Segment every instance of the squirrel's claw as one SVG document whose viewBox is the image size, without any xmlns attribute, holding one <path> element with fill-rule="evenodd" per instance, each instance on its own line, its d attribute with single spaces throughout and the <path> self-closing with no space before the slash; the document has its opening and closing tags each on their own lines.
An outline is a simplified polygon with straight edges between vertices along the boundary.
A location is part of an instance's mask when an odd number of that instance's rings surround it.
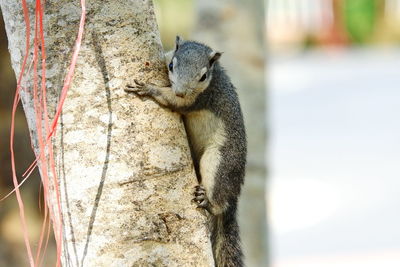
<svg viewBox="0 0 400 267">
<path fill-rule="evenodd" d="M 206 192 L 206 191 L 203 186 L 199 185 L 195 187 L 195 191 L 194 193 L 195 197 L 193 199 L 194 202 L 196 202 L 198 208 L 202 208 L 208 210 L 210 205 L 210 203 L 207 197 Z"/>
<path fill-rule="evenodd" d="M 135 83 L 134 85 L 128 84 L 126 86 L 125 91 L 131 92 L 135 92 L 145 87 L 145 83 L 141 82 L 136 79 L 134 79 L 134 83 Z"/>
<path fill-rule="evenodd" d="M 135 79 L 134 78 L 135 85 L 132 85 L 128 84 L 124 89 L 125 92 L 130 92 L 134 93 L 139 96 L 145 96 L 149 95 L 149 90 L 146 86 L 146 84 Z"/>
<path fill-rule="evenodd" d="M 140 87 L 144 87 L 145 85 L 145 83 L 141 82 L 136 79 L 134 79 L 134 81 L 136 84 L 137 85 Z"/>
</svg>

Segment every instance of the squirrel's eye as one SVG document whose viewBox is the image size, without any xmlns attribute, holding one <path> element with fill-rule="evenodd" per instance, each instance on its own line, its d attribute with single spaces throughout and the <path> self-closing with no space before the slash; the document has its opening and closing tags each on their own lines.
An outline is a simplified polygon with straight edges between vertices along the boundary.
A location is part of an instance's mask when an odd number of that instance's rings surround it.
<svg viewBox="0 0 400 267">
<path fill-rule="evenodd" d="M 201 82 L 205 80 L 207 76 L 206 77 L 206 73 L 204 74 L 203 75 L 200 79 L 199 81 Z"/>
<path fill-rule="evenodd" d="M 172 72 L 173 70 L 173 65 L 172 61 L 171 61 L 168 67 L 170 69 L 168 70 Z"/>
</svg>

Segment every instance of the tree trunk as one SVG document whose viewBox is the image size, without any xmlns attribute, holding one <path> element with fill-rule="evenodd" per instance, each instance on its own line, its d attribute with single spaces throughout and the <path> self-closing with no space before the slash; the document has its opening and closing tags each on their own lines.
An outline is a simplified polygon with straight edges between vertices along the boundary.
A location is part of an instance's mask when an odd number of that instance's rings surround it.
<svg viewBox="0 0 400 267">
<path fill-rule="evenodd" d="M 267 266 L 268 262 L 267 233 L 265 191 L 266 177 L 266 133 L 267 129 L 266 110 L 265 69 L 264 56 L 265 58 L 264 35 L 265 27 L 263 1 L 259 0 L 222 0 L 218 1 L 210 0 L 196 0 L 197 23 L 193 33 L 194 39 L 208 44 L 215 49 L 225 52 L 221 58 L 222 64 L 237 88 L 242 107 L 248 139 L 248 155 L 245 182 L 239 202 L 239 211 L 238 216 L 246 266 L 250 267 Z"/>
<path fill-rule="evenodd" d="M 213 261 L 205 217 L 191 202 L 193 188 L 197 183 L 183 125 L 178 114 L 162 108 L 150 99 L 140 99 L 124 92 L 124 86 L 134 80 L 167 83 L 162 49 L 151 0 L 133 1 L 114 0 L 110 1 L 91 1 L 87 3 L 85 32 L 72 83 L 57 128 L 56 136 L 53 140 L 57 173 L 59 178 L 63 224 L 62 257 L 62 266 L 213 266 Z M 81 10 L 78 1 L 60 0 L 45 0 L 44 26 L 46 47 L 48 106 L 52 118 L 54 113 L 71 56 L 78 28 Z M 25 28 L 20 1 L 2 0 L 1 5 L 6 27 L 13 67 L 18 77 L 25 50 Z M 22 90 L 21 97 L 31 134 L 32 142 L 37 153 L 37 136 L 32 94 Z M 32 70 L 26 76 L 27 83 L 24 87 L 32 87 Z M 30 16 L 33 29 L 34 2 L 30 1 Z M 56 205 L 53 191 L 48 204 L 54 210 Z"/>
</svg>

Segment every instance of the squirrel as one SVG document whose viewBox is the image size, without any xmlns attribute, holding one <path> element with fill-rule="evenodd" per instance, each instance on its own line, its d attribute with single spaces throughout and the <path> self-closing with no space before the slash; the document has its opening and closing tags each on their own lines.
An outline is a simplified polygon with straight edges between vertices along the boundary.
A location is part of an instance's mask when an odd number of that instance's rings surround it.
<svg viewBox="0 0 400 267">
<path fill-rule="evenodd" d="M 140 96 L 149 96 L 161 105 L 179 113 L 183 115 L 183 119 L 189 139 L 189 143 L 199 184 L 194 191 L 194 200 L 199 208 L 203 208 L 210 213 L 209 224 L 214 260 L 217 267 L 243 267 L 243 255 L 240 243 L 239 229 L 236 216 L 237 212 L 238 198 L 244 181 L 247 147 L 245 128 L 237 93 L 228 76 L 220 65 L 218 61 L 222 54 L 203 44 L 193 41 L 185 41 L 177 35 L 175 49 L 165 54 L 168 71 L 170 86 L 163 87 L 152 84 L 145 84 L 135 80 L 135 86 L 128 85 L 125 89 L 126 92 L 133 92 Z"/>
</svg>

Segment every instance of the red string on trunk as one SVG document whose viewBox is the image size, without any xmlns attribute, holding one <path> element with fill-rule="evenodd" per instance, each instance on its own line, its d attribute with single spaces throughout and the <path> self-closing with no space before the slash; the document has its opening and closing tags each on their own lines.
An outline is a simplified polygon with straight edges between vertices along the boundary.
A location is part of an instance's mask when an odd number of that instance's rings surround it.
<svg viewBox="0 0 400 267">
<path fill-rule="evenodd" d="M 10 136 L 10 145 L 12 172 L 14 187 L 13 191 L 6 196 L 2 200 L 15 191 L 20 211 L 20 215 L 25 244 L 28 254 L 29 262 L 32 267 L 41 265 L 43 260 L 49 237 L 50 229 L 50 223 L 53 223 L 54 234 L 57 246 L 57 261 L 56 266 L 61 266 L 62 232 L 62 223 L 61 202 L 52 144 L 51 137 L 55 135 L 58 120 L 71 83 L 84 31 L 85 17 L 85 0 L 80 0 L 82 12 L 80 20 L 78 33 L 72 57 L 70 66 L 63 85 L 59 102 L 52 122 L 50 125 L 47 107 L 46 76 L 46 54 L 43 23 L 43 8 L 41 0 L 36 0 L 35 11 L 34 45 L 33 57 L 32 61 L 33 65 L 33 90 L 32 94 L 34 106 L 38 147 L 39 151 L 36 151 L 36 158 L 24 174 L 25 178 L 19 183 L 17 178 L 15 165 L 14 146 L 15 115 L 17 106 L 20 100 L 20 95 L 21 85 L 30 49 L 30 24 L 29 13 L 26 0 L 21 0 L 25 22 L 26 38 L 26 44 L 25 53 L 17 83 L 16 91 L 13 104 L 12 112 Z M 21 196 L 19 187 L 24 183 L 38 164 L 39 165 L 43 187 L 44 213 L 44 219 L 38 245 L 36 256 L 34 260 L 30 244 L 24 209 L 24 204 Z M 52 175 L 52 183 L 54 187 L 54 193 L 52 200 L 54 203 L 50 209 L 47 204 L 49 197 L 49 171 Z M 40 60 L 41 78 L 39 87 L 39 75 L 38 71 L 39 65 L 39 49 L 41 62 Z M 41 250 L 45 239 L 44 251 Z M 25 92 L 30 93 L 27 89 Z"/>
</svg>

